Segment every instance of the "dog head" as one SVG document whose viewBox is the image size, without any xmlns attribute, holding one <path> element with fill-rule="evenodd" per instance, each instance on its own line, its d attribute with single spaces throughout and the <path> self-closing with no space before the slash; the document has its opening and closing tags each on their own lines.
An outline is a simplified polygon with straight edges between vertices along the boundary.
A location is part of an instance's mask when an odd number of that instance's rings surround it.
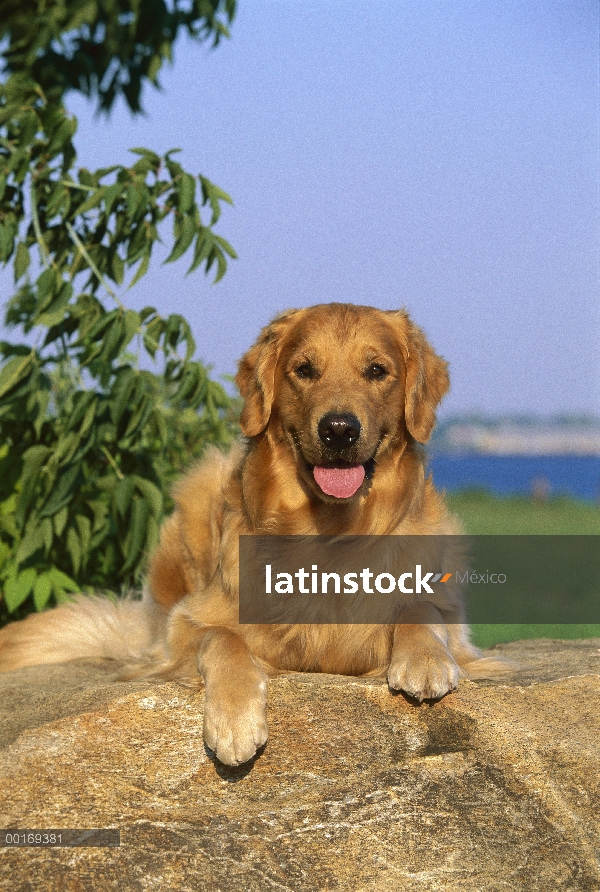
<svg viewBox="0 0 600 892">
<path fill-rule="evenodd" d="M 375 473 L 377 464 L 388 450 L 400 449 L 409 440 L 426 443 L 433 430 L 437 405 L 449 387 L 446 363 L 432 350 L 421 330 L 412 323 L 405 311 L 386 311 L 348 304 L 330 304 L 285 312 L 264 329 L 256 343 L 241 360 L 236 382 L 245 401 L 240 423 L 244 434 L 251 438 L 265 433 L 287 443 L 294 453 L 300 475 L 318 497 L 330 501 L 351 499 Z"/>
</svg>

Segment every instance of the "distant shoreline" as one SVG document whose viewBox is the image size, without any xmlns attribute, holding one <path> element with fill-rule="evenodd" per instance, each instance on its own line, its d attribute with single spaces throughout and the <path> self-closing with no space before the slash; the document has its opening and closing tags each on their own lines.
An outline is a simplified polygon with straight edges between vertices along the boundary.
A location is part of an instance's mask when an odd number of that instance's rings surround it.
<svg viewBox="0 0 600 892">
<path fill-rule="evenodd" d="M 428 447 L 433 454 L 519 456 L 600 456 L 600 419 L 561 419 L 542 421 L 535 419 L 516 419 L 455 418 L 440 422 Z"/>
</svg>

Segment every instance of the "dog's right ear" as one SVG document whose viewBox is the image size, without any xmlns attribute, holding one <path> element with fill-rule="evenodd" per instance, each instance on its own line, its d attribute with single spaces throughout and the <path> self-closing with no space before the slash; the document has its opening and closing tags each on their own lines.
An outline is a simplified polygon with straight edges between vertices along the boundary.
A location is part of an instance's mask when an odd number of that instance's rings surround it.
<svg viewBox="0 0 600 892">
<path fill-rule="evenodd" d="M 289 328 L 290 318 L 299 311 L 290 310 L 281 314 L 268 326 L 263 329 L 257 341 L 241 359 L 235 380 L 244 402 L 240 422 L 243 434 L 248 437 L 256 436 L 264 430 L 269 421 L 274 395 L 275 371 L 285 333 Z"/>
</svg>

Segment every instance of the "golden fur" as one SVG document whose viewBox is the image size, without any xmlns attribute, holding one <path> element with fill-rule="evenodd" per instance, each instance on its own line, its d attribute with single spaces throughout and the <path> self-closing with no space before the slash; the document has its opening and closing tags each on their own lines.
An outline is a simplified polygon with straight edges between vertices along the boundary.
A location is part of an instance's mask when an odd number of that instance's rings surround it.
<svg viewBox="0 0 600 892">
<path fill-rule="evenodd" d="M 425 473 L 421 447 L 431 437 L 437 404 L 449 387 L 447 368 L 405 312 L 387 312 L 353 305 L 330 304 L 284 313 L 268 326 L 241 361 L 236 380 L 245 403 L 240 423 L 247 441 L 224 456 L 212 449 L 175 489 L 176 511 L 163 525 L 160 543 L 150 562 L 145 600 L 118 604 L 89 597 L 11 625 L 0 633 L 0 669 L 89 656 L 143 661 L 141 672 L 168 678 L 203 678 L 205 687 L 205 741 L 223 763 L 238 764 L 249 760 L 266 741 L 266 675 L 275 671 L 316 671 L 346 674 L 387 674 L 389 685 L 418 699 L 441 697 L 455 688 L 464 671 L 481 675 L 493 668 L 470 643 L 459 591 L 450 584 L 441 600 L 407 602 L 401 625 L 240 625 L 238 621 L 238 540 L 240 535 L 439 535 L 460 533 L 460 527 Z M 335 465 L 337 458 L 355 466 L 371 462 L 374 472 L 350 498 L 328 495 L 316 484 L 312 466 Z M 341 452 L 333 454 L 318 432 L 320 420 L 329 415 L 358 418 L 361 435 Z"/>
</svg>

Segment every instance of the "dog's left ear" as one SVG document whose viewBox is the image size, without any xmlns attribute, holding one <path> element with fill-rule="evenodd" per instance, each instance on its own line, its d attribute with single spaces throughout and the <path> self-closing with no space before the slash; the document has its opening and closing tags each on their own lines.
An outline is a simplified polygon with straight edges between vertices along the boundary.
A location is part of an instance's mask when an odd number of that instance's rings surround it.
<svg viewBox="0 0 600 892">
<path fill-rule="evenodd" d="M 405 423 L 410 434 L 418 442 L 423 444 L 428 441 L 435 425 L 437 406 L 449 388 L 448 364 L 434 352 L 421 329 L 413 324 L 405 311 L 393 314 L 399 335 L 402 352 L 406 367 L 405 396 Z"/>
<path fill-rule="evenodd" d="M 244 435 L 248 437 L 256 436 L 264 430 L 269 421 L 274 395 L 274 387 L 275 371 L 285 332 L 288 330 L 291 317 L 298 311 L 290 310 L 280 315 L 269 325 L 263 329 L 257 341 L 241 359 L 235 381 L 245 404 L 241 414 L 240 423 Z"/>
</svg>

